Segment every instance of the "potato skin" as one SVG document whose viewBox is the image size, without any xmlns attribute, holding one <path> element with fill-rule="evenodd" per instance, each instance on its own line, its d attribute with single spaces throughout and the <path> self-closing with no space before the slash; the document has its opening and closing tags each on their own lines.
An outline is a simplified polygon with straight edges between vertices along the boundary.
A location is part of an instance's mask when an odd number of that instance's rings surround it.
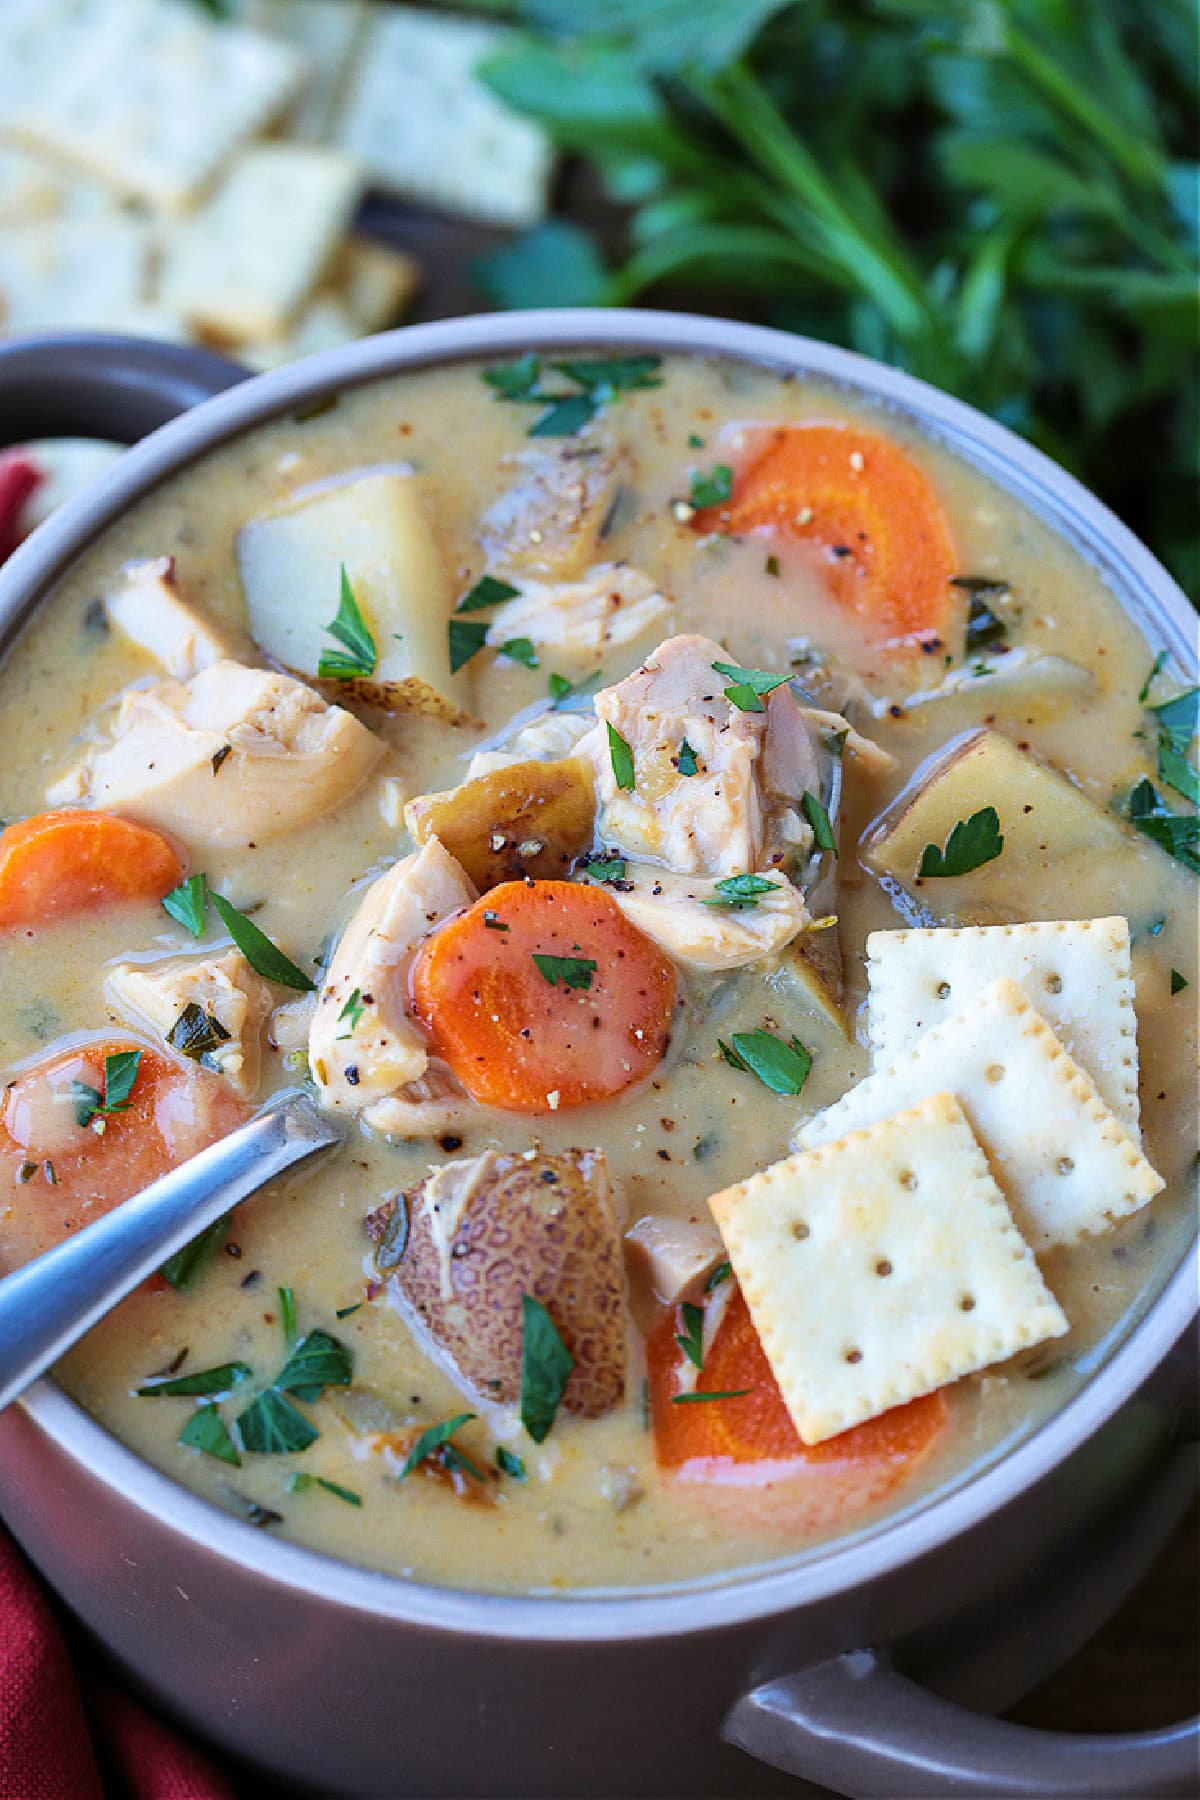
<svg viewBox="0 0 1200 1800">
<path fill-rule="evenodd" d="M 505 881 L 528 876 L 537 879 L 566 878 L 574 859 L 590 847 L 594 834 L 595 802 L 590 765 L 575 757 L 545 762 L 521 762 L 487 772 L 448 792 L 415 797 L 405 808 L 405 822 L 419 846 L 435 834 L 483 893 Z"/>
<path fill-rule="evenodd" d="M 486 1153 L 480 1158 L 448 1165 L 368 1216 L 367 1229 L 379 1249 L 398 1205 L 408 1207 L 408 1240 L 396 1265 L 383 1259 L 380 1272 L 469 1384 L 484 1397 L 511 1406 L 520 1400 L 522 1343 L 521 1296 L 526 1293 L 544 1304 L 576 1364 L 565 1389 L 564 1409 L 587 1418 L 599 1416 L 621 1401 L 625 1386 L 626 1324 L 623 1264 L 615 1204 L 604 1154 L 594 1150 L 573 1150 L 559 1155 Z M 447 1169 L 461 1175 L 460 1200 L 445 1183 Z M 439 1222 L 445 1234 L 440 1244 L 434 1229 Z"/>
</svg>

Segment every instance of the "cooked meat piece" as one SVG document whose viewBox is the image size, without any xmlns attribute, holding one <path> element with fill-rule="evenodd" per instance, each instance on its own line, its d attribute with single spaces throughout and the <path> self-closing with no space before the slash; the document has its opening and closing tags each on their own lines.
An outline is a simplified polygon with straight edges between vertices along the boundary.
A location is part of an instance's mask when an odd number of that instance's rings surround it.
<svg viewBox="0 0 1200 1800">
<path fill-rule="evenodd" d="M 465 869 L 481 893 L 507 880 L 528 876 L 538 879 L 565 878 L 576 858 L 592 845 L 595 809 L 591 764 L 580 757 L 555 761 L 511 763 L 470 780 L 447 792 L 418 796 L 406 803 L 404 821 L 418 845 L 436 836 Z"/>
<path fill-rule="evenodd" d="M 496 747 L 478 750 L 468 764 L 467 779 L 472 780 L 481 775 L 522 762 L 563 760 L 569 758 L 578 743 L 595 726 L 595 714 L 590 711 L 569 712 L 550 709 L 499 742 Z"/>
<path fill-rule="evenodd" d="M 765 872 L 761 879 L 772 881 L 772 891 L 756 897 L 753 905 L 741 909 L 708 903 L 722 899 L 716 881 L 676 875 L 629 863 L 625 880 L 608 886 L 628 918 L 678 963 L 698 970 L 717 971 L 741 967 L 780 950 L 811 922 L 803 897 L 780 870 Z"/>
<path fill-rule="evenodd" d="M 525 572 L 570 581 L 594 558 L 605 523 L 616 503 L 623 466 L 617 456 L 597 447 L 566 444 L 553 451 L 530 447 L 512 459 L 521 476 L 482 517 L 479 539 L 491 563 L 518 576 Z"/>
<path fill-rule="evenodd" d="M 576 1364 L 565 1387 L 564 1409 L 591 1418 L 605 1413 L 621 1399 L 625 1382 L 626 1334 L 622 1260 L 615 1199 L 604 1154 L 598 1150 L 500 1155 L 490 1150 L 478 1157 L 447 1163 L 423 1179 L 398 1202 L 390 1201 L 369 1216 L 366 1228 L 376 1244 L 377 1266 L 410 1316 L 416 1320 L 465 1383 L 484 1400 L 508 1406 L 520 1401 L 523 1332 L 521 1299 L 527 1294 L 543 1304 Z M 399 1205 L 407 1211 L 407 1237 L 394 1221 Z"/>
<path fill-rule="evenodd" d="M 555 583 L 522 581 L 520 595 L 501 604 L 492 614 L 486 643 L 498 649 L 514 638 L 527 638 L 537 647 L 553 651 L 558 659 L 591 665 L 612 647 L 634 641 L 659 624 L 673 604 L 651 578 L 627 565 L 608 563 L 590 568 L 576 581 Z"/>
<path fill-rule="evenodd" d="M 309 1036 L 309 1064 L 324 1107 L 359 1114 L 425 1076 L 429 1059 L 428 1042 L 409 1010 L 407 971 L 414 950 L 439 920 L 476 900 L 476 892 L 463 870 L 434 837 L 416 854 L 402 860 L 367 888 L 343 934 L 322 985 Z"/>
<path fill-rule="evenodd" d="M 104 740 L 87 748 L 76 767 L 47 791 L 51 806 L 79 802 L 166 829 L 192 846 L 222 848 L 261 842 L 315 820 L 346 799 L 359 785 L 383 751 L 382 743 L 346 710 L 326 704 L 313 690 L 281 673 L 220 660 L 183 683 L 171 679 L 125 692 Z"/>
<path fill-rule="evenodd" d="M 695 1300 L 706 1281 L 726 1259 L 726 1251 L 719 1233 L 712 1222 L 693 1222 L 658 1214 L 645 1214 L 624 1234 L 630 1264 L 644 1277 L 659 1302 L 670 1304 L 684 1300 Z"/>
<path fill-rule="evenodd" d="M 230 657 L 232 650 L 220 632 L 180 596 L 174 558 L 167 556 L 125 564 L 120 586 L 103 598 L 108 619 L 132 642 L 149 653 L 168 675 L 183 682 L 212 664 Z"/>
<path fill-rule="evenodd" d="M 258 1084 L 262 1026 L 272 1006 L 272 991 L 236 949 L 219 955 L 147 964 L 120 963 L 111 970 L 104 983 L 104 997 L 114 1015 L 135 1025 L 142 1024 L 168 1041 L 188 1007 L 197 1008 L 217 1028 L 210 1035 L 221 1039 L 196 1060 L 228 1079 L 239 1095 L 252 1096 Z M 187 1055 L 182 1040 L 172 1046 Z"/>
</svg>

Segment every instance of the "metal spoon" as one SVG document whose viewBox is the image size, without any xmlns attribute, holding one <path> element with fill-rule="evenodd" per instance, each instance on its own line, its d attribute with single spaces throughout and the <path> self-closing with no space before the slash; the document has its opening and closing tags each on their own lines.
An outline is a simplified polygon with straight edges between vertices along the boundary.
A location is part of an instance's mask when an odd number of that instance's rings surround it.
<svg viewBox="0 0 1200 1800">
<path fill-rule="evenodd" d="M 0 1281 L 0 1411 L 12 1401 L 123 1298 L 191 1240 L 270 1179 L 341 1140 L 341 1128 L 301 1090 L 279 1092 L 247 1122 L 57 1246 Z"/>
</svg>

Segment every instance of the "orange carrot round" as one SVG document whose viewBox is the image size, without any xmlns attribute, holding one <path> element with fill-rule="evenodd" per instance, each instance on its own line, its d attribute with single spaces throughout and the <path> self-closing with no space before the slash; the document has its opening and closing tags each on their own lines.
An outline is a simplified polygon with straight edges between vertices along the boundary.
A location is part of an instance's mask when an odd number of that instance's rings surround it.
<svg viewBox="0 0 1200 1800">
<path fill-rule="evenodd" d="M 929 478 L 905 451 L 885 437 L 849 427 L 813 424 L 774 430 L 759 455 L 738 473 L 730 502 L 698 512 L 692 522 L 696 531 L 732 534 L 754 532 L 783 537 L 819 552 L 828 588 L 836 603 L 860 616 L 874 638 L 906 647 L 936 639 L 953 646 L 961 627 L 963 595 L 950 585 L 958 564 L 948 519 Z"/>
<path fill-rule="evenodd" d="M 183 1064 L 132 1039 L 95 1041 L 49 1055 L 20 1072 L 7 1088 L 0 1128 L 0 1190 L 6 1197 L 0 1216 L 0 1272 L 17 1267 L 135 1194 L 166 1171 L 236 1127 L 249 1113 L 220 1076 Z M 77 1084 L 105 1096 L 105 1058 L 130 1049 L 141 1053 L 126 1109 L 79 1123 Z"/>
<path fill-rule="evenodd" d="M 659 948 L 627 919 L 613 897 L 594 887 L 559 881 L 513 882 L 494 887 L 480 901 L 435 932 L 413 964 L 412 990 L 415 1009 L 431 1034 L 435 1048 L 476 1100 L 515 1111 L 540 1112 L 610 1098 L 653 1070 L 668 1046 L 675 989 L 674 968 Z"/>
<path fill-rule="evenodd" d="M 706 1507 L 724 1508 L 732 1521 L 752 1519 L 801 1534 L 827 1530 L 878 1503 L 911 1476 L 943 1436 L 950 1412 L 940 1391 L 893 1409 L 812 1447 L 802 1444 L 785 1406 L 740 1291 L 734 1291 L 695 1384 L 699 1392 L 740 1394 L 732 1399 L 676 1403 L 682 1354 L 675 1340 L 682 1327 L 677 1308 L 669 1309 L 646 1343 L 651 1409 L 658 1462 L 665 1472 L 680 1481 L 704 1484 Z"/>
<path fill-rule="evenodd" d="M 111 814 L 80 810 L 46 812 L 9 826 L 0 835 L 0 929 L 35 927 L 46 920 L 67 917 L 129 902 L 160 899 L 183 879 L 183 865 L 171 845 L 156 831 Z"/>
</svg>

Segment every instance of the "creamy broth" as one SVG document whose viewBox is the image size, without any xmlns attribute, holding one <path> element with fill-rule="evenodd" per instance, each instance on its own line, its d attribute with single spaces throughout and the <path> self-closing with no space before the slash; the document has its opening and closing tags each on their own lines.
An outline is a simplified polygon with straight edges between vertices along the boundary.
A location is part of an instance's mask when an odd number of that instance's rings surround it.
<svg viewBox="0 0 1200 1800">
<path fill-rule="evenodd" d="M 265 1376 L 283 1360 L 278 1288 L 294 1291 L 299 1328 L 333 1331 L 354 1354 L 354 1380 L 422 1428 L 477 1407 L 422 1349 L 370 1273 L 364 1215 L 453 1154 L 603 1146 L 630 1222 L 651 1211 L 704 1220 L 707 1196 L 786 1154 L 795 1127 L 870 1071 L 866 1049 L 837 1031 L 775 964 L 682 983 L 683 1007 L 668 1055 L 650 1078 L 609 1103 L 533 1116 L 489 1110 L 439 1141 L 392 1142 L 359 1130 L 319 1169 L 239 1208 L 227 1242 L 189 1287 L 139 1292 L 91 1334 L 58 1370 L 69 1391 L 120 1439 L 184 1485 L 235 1513 L 254 1503 L 281 1517 L 271 1530 L 360 1564 L 433 1581 L 489 1589 L 599 1588 L 682 1581 L 795 1554 L 840 1526 L 797 1535 L 743 1489 L 738 1499 L 661 1473 L 644 1413 L 642 1333 L 631 1324 L 625 1402 L 602 1419 L 559 1416 L 543 1446 L 515 1436 L 529 1479 L 492 1481 L 489 1504 L 466 1503 L 440 1481 L 396 1478 L 347 1428 L 333 1390 L 307 1408 L 321 1435 L 301 1456 L 245 1455 L 238 1469 L 176 1443 L 191 1402 L 136 1397 L 135 1388 L 187 1350 L 186 1371 L 240 1359 Z M 892 775 L 847 774 L 837 903 L 851 1028 L 865 997 L 865 935 L 906 921 L 852 849 L 930 753 L 984 720 L 1057 766 L 1103 808 L 1154 768 L 1137 696 L 1154 654 L 1088 565 L 1026 509 L 910 425 L 844 392 L 745 366 L 679 358 L 664 364 L 662 386 L 615 399 L 593 430 L 625 451 L 630 473 L 602 553 L 647 571 L 674 602 L 664 626 L 604 657 L 606 686 L 631 671 L 662 636 L 695 630 L 718 638 L 739 665 L 796 671 L 822 692 L 811 648 L 833 661 L 828 704 L 839 704 L 838 659 L 857 660 L 869 688 L 896 703 L 876 718 L 861 701 L 853 721 L 899 760 Z M 7 748 L 0 810 L 9 821 L 43 810 L 46 792 L 119 689 L 157 673 L 148 657 L 98 622 L 95 604 L 130 558 L 174 556 L 181 592 L 230 630 L 253 661 L 234 545 L 239 527 L 316 481 L 399 460 L 419 470 L 434 500 L 439 541 L 460 595 L 483 573 L 478 520 L 515 478 L 510 456 L 527 447 L 528 409 L 497 401 L 472 365 L 408 375 L 343 394 L 329 411 L 266 425 L 175 477 L 134 508 L 82 558 L 15 645 L 0 675 Z M 738 458 L 738 429 L 807 419 L 859 423 L 901 443 L 932 479 L 952 524 L 960 571 L 1009 583 L 1016 646 L 1066 659 L 1088 673 L 1083 688 L 1032 693 L 981 680 L 958 697 L 906 707 L 907 688 L 934 686 L 943 673 L 939 655 L 903 678 L 855 645 L 853 619 L 830 605 L 819 566 L 784 548 L 775 573 L 758 538 L 699 539 L 677 507 L 692 470 Z M 888 1509 L 915 1504 L 1025 1437 L 1077 1390 L 1148 1304 L 1182 1254 L 1193 1216 L 1196 937 L 1194 879 L 1149 842 L 1131 852 L 1135 877 L 1117 894 L 1099 853 L 1065 908 L 996 887 L 1000 917 L 1127 915 L 1134 941 L 1144 1141 L 1168 1189 L 1121 1227 L 1043 1259 L 1045 1277 L 1071 1320 L 1070 1335 L 949 1390 L 950 1426 L 929 1457 L 890 1497 L 840 1527 L 861 1531 Z M 188 858 L 314 977 L 359 897 L 351 891 L 412 847 L 387 813 L 396 798 L 455 786 L 471 754 L 545 694 L 553 651 L 532 671 L 486 653 L 471 662 L 473 723 L 457 727 L 409 713 L 364 713 L 387 754 L 348 802 L 310 824 L 251 850 L 204 851 Z M 9 937 L 0 987 L 0 1055 L 15 1066 L 78 1034 L 116 1031 L 100 990 L 111 959 L 193 949 L 155 904 L 139 904 Z M 813 1070 L 798 1097 L 779 1096 L 722 1062 L 714 1040 L 765 1024 L 811 1050 Z M 296 1079 L 282 1052 L 265 1045 L 259 1097 Z M 462 1447 L 490 1464 L 496 1439 L 484 1419 L 463 1429 Z M 357 1508 L 318 1486 L 289 1490 L 299 1469 L 354 1491 Z M 14 1208 L 37 1200 L 33 1183 L 14 1191 Z M 1192 986 L 1172 995 L 1172 969 Z"/>
</svg>

